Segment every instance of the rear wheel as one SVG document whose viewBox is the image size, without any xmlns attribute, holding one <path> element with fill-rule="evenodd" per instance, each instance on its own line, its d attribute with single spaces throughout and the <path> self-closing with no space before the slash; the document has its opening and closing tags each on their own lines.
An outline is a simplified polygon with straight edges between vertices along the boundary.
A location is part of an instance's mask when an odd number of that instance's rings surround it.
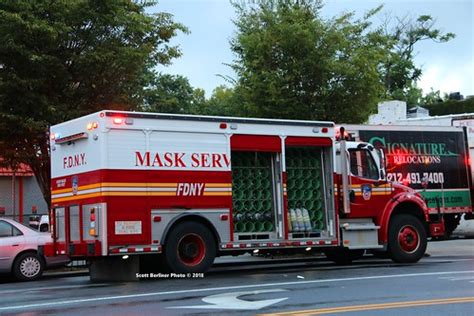
<svg viewBox="0 0 474 316">
<path fill-rule="evenodd" d="M 199 223 L 193 222 L 184 222 L 175 227 L 168 236 L 164 250 L 166 266 L 171 271 L 176 273 L 205 272 L 212 266 L 216 253 L 216 243 L 213 235 L 207 227 Z"/>
<path fill-rule="evenodd" d="M 388 253 L 393 261 L 401 263 L 411 263 L 419 261 L 426 251 L 427 243 L 427 238 L 425 229 L 419 219 L 411 215 L 405 214 L 395 215 L 395 216 L 390 223 L 388 239 Z"/>
<path fill-rule="evenodd" d="M 35 253 L 24 253 L 19 256 L 15 260 L 13 266 L 13 273 L 16 279 L 23 281 L 30 281 L 38 279 L 43 274 L 44 264 L 42 258 Z"/>
</svg>

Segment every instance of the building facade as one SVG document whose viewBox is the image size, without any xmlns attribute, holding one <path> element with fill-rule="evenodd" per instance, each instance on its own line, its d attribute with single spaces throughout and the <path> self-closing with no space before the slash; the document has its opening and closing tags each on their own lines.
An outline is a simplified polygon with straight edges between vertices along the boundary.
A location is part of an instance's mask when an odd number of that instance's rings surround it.
<svg viewBox="0 0 474 316">
<path fill-rule="evenodd" d="M 6 168 L 0 168 L 0 216 L 4 216 L 12 218 L 27 225 L 31 215 L 48 214 L 48 207 L 40 188 L 30 168 L 25 165 L 21 165 L 16 171 Z"/>
</svg>

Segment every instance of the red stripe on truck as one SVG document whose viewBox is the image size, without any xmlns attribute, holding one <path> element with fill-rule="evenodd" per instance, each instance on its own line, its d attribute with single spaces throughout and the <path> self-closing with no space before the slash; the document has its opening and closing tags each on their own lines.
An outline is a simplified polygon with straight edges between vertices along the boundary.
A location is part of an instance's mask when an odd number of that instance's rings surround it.
<svg viewBox="0 0 474 316">
<path fill-rule="evenodd" d="M 285 144 L 288 146 L 332 146 L 332 139 L 328 137 L 302 137 L 288 136 L 285 140 Z"/>
<path fill-rule="evenodd" d="M 271 136 L 249 135 L 235 135 L 235 134 L 231 136 L 231 150 L 237 151 L 268 152 L 281 152 L 281 138 L 278 136 Z"/>
</svg>

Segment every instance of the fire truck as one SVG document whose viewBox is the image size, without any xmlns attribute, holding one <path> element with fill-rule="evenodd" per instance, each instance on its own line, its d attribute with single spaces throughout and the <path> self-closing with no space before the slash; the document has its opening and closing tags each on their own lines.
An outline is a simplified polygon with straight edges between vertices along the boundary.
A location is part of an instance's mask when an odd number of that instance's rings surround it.
<svg viewBox="0 0 474 316">
<path fill-rule="evenodd" d="M 288 253 L 311 251 L 324 252 L 332 261 L 343 262 L 355 258 L 368 249 L 386 252 L 396 262 L 417 262 L 423 255 L 427 245 L 427 237 L 443 235 L 443 222 L 429 217 L 429 209 L 419 193 L 409 187 L 387 181 L 383 153 L 370 144 L 361 142 L 336 141 L 335 125 L 331 122 L 279 120 L 178 115 L 115 111 L 101 111 L 51 127 L 52 205 L 52 231 L 54 243 L 46 246 L 44 251 L 50 254 L 67 254 L 73 259 L 89 259 L 92 279 L 133 279 L 141 269 L 160 266 L 173 273 L 200 273 L 209 270 L 216 256 L 235 255 L 246 253 Z"/>
<path fill-rule="evenodd" d="M 353 139 L 370 143 L 376 147 L 383 148 L 387 157 L 386 167 L 387 171 L 387 177 L 389 181 L 402 183 L 419 192 L 427 202 L 431 217 L 437 217 L 442 216 L 445 226 L 446 237 L 450 235 L 458 225 L 463 214 L 468 219 L 472 218 L 472 194 L 473 196 L 470 150 L 466 127 L 445 126 L 399 125 L 344 125 Z"/>
</svg>

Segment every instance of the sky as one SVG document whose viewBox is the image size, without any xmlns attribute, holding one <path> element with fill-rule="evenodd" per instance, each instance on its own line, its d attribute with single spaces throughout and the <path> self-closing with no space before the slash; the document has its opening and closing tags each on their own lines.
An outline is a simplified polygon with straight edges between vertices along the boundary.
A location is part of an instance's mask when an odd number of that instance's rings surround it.
<svg viewBox="0 0 474 316">
<path fill-rule="evenodd" d="M 465 96 L 474 95 L 474 0 L 387 0 L 383 1 L 369 0 L 326 0 L 320 14 L 327 18 L 337 16 L 344 12 L 353 11 L 361 17 L 366 11 L 384 3 L 384 10 L 373 19 L 374 24 L 382 22 L 387 14 L 398 17 L 416 17 L 427 14 L 436 19 L 435 28 L 456 34 L 456 38 L 446 43 L 436 43 L 432 41 L 419 42 L 415 46 L 415 64 L 423 69 L 423 74 L 417 85 L 427 94 L 430 90 L 439 90 L 443 93 L 460 92 Z M 148 11 L 153 12 L 167 12 L 173 14 L 175 20 L 190 28 L 191 34 L 180 34 L 171 42 L 180 46 L 183 54 L 180 58 L 174 60 L 171 66 L 157 68 L 160 72 L 185 76 L 193 87 L 204 89 L 209 97 L 215 87 L 225 84 L 229 85 L 223 77 L 237 78 L 229 65 L 235 57 L 230 48 L 229 41 L 234 35 L 236 29 L 232 21 L 235 17 L 234 9 L 227 0 L 159 0 L 158 4 Z"/>
</svg>

